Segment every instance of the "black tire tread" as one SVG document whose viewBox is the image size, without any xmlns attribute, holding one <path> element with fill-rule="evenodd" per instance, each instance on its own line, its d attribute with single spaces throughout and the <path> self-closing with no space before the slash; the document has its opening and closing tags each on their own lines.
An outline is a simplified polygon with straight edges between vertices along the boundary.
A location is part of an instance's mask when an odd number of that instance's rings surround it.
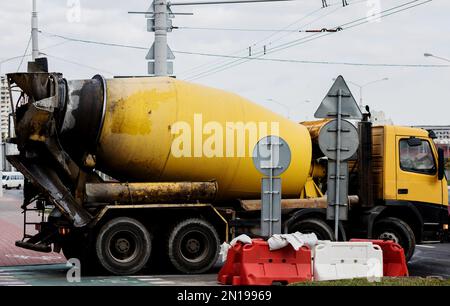
<svg viewBox="0 0 450 306">
<path fill-rule="evenodd" d="M 168 257 L 171 264 L 176 270 L 182 273 L 189 274 L 199 274 L 204 273 L 208 271 L 213 267 L 217 260 L 219 255 L 219 247 L 220 241 L 217 232 L 213 226 L 208 222 L 202 219 L 198 218 L 190 218 L 179 222 L 174 225 L 170 231 L 167 239 L 166 248 Z M 210 229 L 213 234 L 216 245 L 216 250 L 214 258 L 209 264 L 200 269 L 191 270 L 179 263 L 176 254 L 171 246 L 173 245 L 175 239 L 175 235 L 179 230 L 188 225 L 192 225 L 205 226 Z"/>
<path fill-rule="evenodd" d="M 113 274 L 118 275 L 131 275 L 136 273 L 140 271 L 147 263 L 150 257 L 152 244 L 151 240 L 151 236 L 146 227 L 140 222 L 138 220 L 127 217 L 119 217 L 111 220 L 102 226 L 98 233 L 95 245 L 95 252 L 97 256 L 98 260 L 104 269 Z M 108 263 L 105 259 L 102 249 L 104 247 L 100 240 L 110 229 L 121 223 L 127 223 L 137 227 L 144 235 L 144 239 L 148 247 L 141 260 L 133 267 L 115 267 Z"/>
</svg>

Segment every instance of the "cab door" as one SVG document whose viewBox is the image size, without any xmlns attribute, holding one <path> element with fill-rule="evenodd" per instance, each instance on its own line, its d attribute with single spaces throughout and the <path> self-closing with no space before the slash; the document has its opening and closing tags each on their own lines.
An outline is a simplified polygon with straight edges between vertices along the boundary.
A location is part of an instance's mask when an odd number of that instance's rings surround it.
<svg viewBox="0 0 450 306">
<path fill-rule="evenodd" d="M 397 136 L 396 143 L 397 159 L 396 163 L 397 181 L 397 200 L 405 200 L 415 202 L 419 202 L 439 204 L 443 204 L 442 182 L 438 179 L 436 153 L 434 144 L 428 139 L 424 138 L 405 136 Z"/>
</svg>

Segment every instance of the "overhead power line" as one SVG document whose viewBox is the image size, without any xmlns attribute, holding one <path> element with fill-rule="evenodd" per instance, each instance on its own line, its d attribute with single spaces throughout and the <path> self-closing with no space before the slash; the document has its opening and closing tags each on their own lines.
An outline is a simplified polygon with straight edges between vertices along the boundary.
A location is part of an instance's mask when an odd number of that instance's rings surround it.
<svg viewBox="0 0 450 306">
<path fill-rule="evenodd" d="M 264 53 L 260 51 L 255 54 L 255 56 L 248 56 L 244 59 L 238 59 L 218 67 L 214 67 L 198 74 L 187 78 L 189 80 L 194 80 L 208 76 L 234 67 L 249 61 L 253 58 L 262 56 L 283 50 L 321 38 L 325 36 L 335 34 L 330 32 L 324 33 L 316 33 L 300 39 L 297 39 L 293 41 L 281 44 L 272 48 Z M 428 0 L 418 3 L 421 0 L 414 0 L 382 11 L 368 18 L 367 17 L 361 18 L 336 26 L 344 29 L 345 30 L 370 22 L 375 19 L 382 18 L 411 9 L 420 5 L 422 5 L 432 1 L 433 0 Z"/>
<path fill-rule="evenodd" d="M 269 0 L 271 1 L 263 0 L 231 0 L 229 1 L 206 1 L 186 2 L 178 2 L 170 3 L 171 6 L 185 6 L 206 5 L 227 4 L 238 4 L 257 3 L 262 3 L 266 2 L 267 3 L 273 2 L 277 2 L 296 1 L 294 0 Z"/>
<path fill-rule="evenodd" d="M 248 29 L 242 28 L 230 28 L 210 27 L 186 27 L 182 26 L 184 27 L 177 27 L 178 29 L 197 30 L 202 30 L 223 31 L 231 31 L 252 32 L 288 32 L 301 33 L 297 30 L 293 30 L 275 29 L 252 29 L 246 28 Z"/>
<path fill-rule="evenodd" d="M 290 23 L 286 26 L 280 29 L 281 31 L 274 32 L 267 36 L 255 42 L 250 45 L 251 47 L 255 47 L 260 44 L 266 41 L 275 36 L 282 31 L 288 29 L 292 26 L 301 22 L 314 15 L 323 9 L 321 6 L 320 8 L 313 10 Z M 222 59 L 219 60 L 208 62 L 188 69 L 179 73 L 182 75 L 194 72 L 205 67 L 212 67 L 210 66 L 221 64 L 227 61 Z M 249 46 L 244 47 L 246 48 L 239 49 L 231 53 L 230 55 L 238 55 L 242 52 L 248 50 Z"/>
<path fill-rule="evenodd" d="M 281 40 L 293 34 L 294 33 L 282 33 L 284 30 L 288 29 L 297 24 L 303 21 L 321 11 L 325 11 L 326 13 L 319 16 L 297 28 L 296 32 L 300 28 L 305 28 L 326 17 L 335 13 L 344 7 L 340 3 L 336 2 L 335 3 L 331 3 L 324 7 L 321 7 L 310 12 L 290 23 L 286 26 L 280 29 L 282 31 L 275 32 L 260 40 L 250 45 L 252 48 L 258 45 L 263 45 L 263 49 L 267 49 L 276 42 Z M 180 75 L 191 74 L 191 75 L 196 71 L 207 66 L 209 70 L 212 66 L 216 66 L 224 63 L 228 60 L 217 60 L 219 61 L 208 62 L 181 72 Z M 247 47 L 231 53 L 230 55 L 237 55 L 243 51 L 247 51 L 249 47 Z M 347 6 L 356 4 L 367 1 L 365 0 L 358 0 L 349 2 Z M 273 40 L 266 43 L 270 38 L 275 37 L 279 32 L 283 34 Z M 327 7 L 338 6 L 337 8 L 332 10 L 328 12 Z"/>
<path fill-rule="evenodd" d="M 297 59 L 270 58 L 254 57 L 247 57 L 230 55 L 199 52 L 173 50 L 174 53 L 189 55 L 196 55 L 210 57 L 217 57 L 231 59 L 241 59 L 263 61 L 286 62 L 294 63 L 311 64 L 338 65 L 364 66 L 379 67 L 389 67 L 424 68 L 445 68 L 450 67 L 450 65 L 442 65 L 420 64 L 403 64 L 381 63 L 372 63 L 350 62 L 324 61 L 299 60 Z M 103 42 L 90 40 L 77 39 L 61 35 L 51 34 L 51 36 L 55 36 L 72 41 L 80 42 L 99 45 L 134 49 L 145 50 L 148 48 L 142 46 L 138 46 Z M 83 65 L 91 69 L 98 69 L 94 67 Z M 67 59 L 57 58 L 61 60 L 68 61 Z M 71 62 L 75 64 L 84 65 L 79 63 Z M 51 56 L 56 58 L 56 56 L 48 55 Z"/>
<path fill-rule="evenodd" d="M 39 54 L 45 55 L 48 57 L 74 65 L 89 69 L 97 72 L 101 72 L 106 73 L 112 75 L 114 75 L 115 74 L 111 72 L 106 70 L 100 69 L 96 67 L 84 64 L 71 60 L 66 59 L 61 57 L 56 56 L 46 53 L 42 53 L 42 52 Z"/>
<path fill-rule="evenodd" d="M 402 64 L 380 63 L 368 63 L 346 62 L 320 61 L 301 60 L 293 59 L 271 58 L 262 58 L 261 55 L 252 57 L 246 56 L 240 56 L 199 52 L 194 52 L 174 50 L 174 53 L 222 58 L 240 61 L 248 61 L 253 60 L 264 61 L 287 62 L 293 63 L 310 64 L 337 65 L 365 66 L 372 67 L 394 67 L 417 68 L 445 68 L 450 67 L 449 65 L 436 65 L 414 64 Z M 53 37 L 56 37 L 70 41 L 114 47 L 128 48 L 140 50 L 147 50 L 147 48 L 142 46 L 129 45 L 74 38 L 66 36 L 44 32 L 42 34 Z M 376 15 L 372 16 L 374 18 L 382 18 L 411 8 L 431 1 L 433 0 L 426 0 L 426 1 L 405 8 L 406 3 L 396 7 L 385 10 Z M 305 38 L 307 39 L 296 40 L 295 45 L 317 39 L 334 33 L 320 33 L 320 35 L 316 33 Z M 349 25 L 346 29 L 352 28 L 371 21 L 373 19 L 364 20 L 365 21 L 352 25 L 357 21 L 363 20 L 362 18 L 341 25 Z M 208 71 L 197 74 L 201 77 L 222 71 L 222 70 L 218 71 Z M 275 49 L 267 53 L 273 53 L 281 50 L 278 45 Z M 290 45 L 282 44 L 283 49 L 293 47 Z M 84 65 L 85 67 L 92 69 L 101 70 L 94 67 Z M 228 69 L 233 67 L 232 65 L 227 67 L 218 67 Z M 419 1 L 421 0 L 409 1 L 408 4 Z M 394 11 L 394 8 L 404 7 L 404 8 Z M 79 65 L 83 65 L 75 62 L 70 62 Z M 198 77 L 194 76 L 195 80 Z M 384 13 L 389 12 L 391 13 L 384 14 Z M 67 60 L 59 58 L 61 60 Z M 111 74 L 111 72 L 106 72 Z"/>
<path fill-rule="evenodd" d="M 0 60 L 0 64 L 1 64 L 11 61 L 22 58 L 23 56 L 24 55 L 19 55 L 17 56 L 16 56 L 8 58 L 2 59 Z M 24 56 L 31 56 L 31 54 L 27 54 Z"/>
<path fill-rule="evenodd" d="M 32 37 L 31 35 L 30 35 L 26 48 L 22 57 L 21 56 L 21 60 L 17 69 L 17 71 L 18 73 L 23 63 L 24 59 L 25 58 L 31 43 Z"/>
<path fill-rule="evenodd" d="M 450 68 L 450 65 L 444 65 L 422 64 L 401 64 L 379 63 L 374 63 L 352 62 L 326 61 L 299 60 L 295 59 L 272 58 L 268 58 L 256 57 L 252 58 L 236 56 L 229 55 L 215 54 L 202 53 L 182 51 L 175 51 L 180 54 L 198 55 L 216 57 L 220 57 L 236 59 L 246 59 L 258 61 L 268 61 L 281 62 L 292 63 L 313 64 L 336 65 L 362 66 L 379 67 L 393 67 L 416 68 Z"/>
</svg>

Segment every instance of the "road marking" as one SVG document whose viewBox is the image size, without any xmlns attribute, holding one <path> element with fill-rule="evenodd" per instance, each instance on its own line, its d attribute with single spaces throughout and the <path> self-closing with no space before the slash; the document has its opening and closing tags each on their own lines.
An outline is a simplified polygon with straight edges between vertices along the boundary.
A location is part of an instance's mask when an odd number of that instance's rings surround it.
<svg viewBox="0 0 450 306">
<path fill-rule="evenodd" d="M 0 286 L 12 286 L 21 285 L 25 285 L 26 283 L 21 281 L 17 281 L 1 282 L 0 280 Z"/>
<path fill-rule="evenodd" d="M 435 246 L 427 245 L 417 245 L 417 247 L 427 248 L 434 249 L 435 249 Z"/>
<path fill-rule="evenodd" d="M 152 281 L 154 282 L 149 282 L 150 284 L 155 285 L 171 285 L 176 284 L 172 281 Z"/>
<path fill-rule="evenodd" d="M 163 279 L 161 278 L 138 278 L 138 280 L 143 281 L 163 281 Z"/>
<path fill-rule="evenodd" d="M 5 254 L 5 257 L 21 259 L 33 259 L 47 261 L 57 260 L 62 259 L 62 256 L 44 256 L 46 255 L 40 256 L 31 256 L 27 255 L 9 254 Z"/>
</svg>

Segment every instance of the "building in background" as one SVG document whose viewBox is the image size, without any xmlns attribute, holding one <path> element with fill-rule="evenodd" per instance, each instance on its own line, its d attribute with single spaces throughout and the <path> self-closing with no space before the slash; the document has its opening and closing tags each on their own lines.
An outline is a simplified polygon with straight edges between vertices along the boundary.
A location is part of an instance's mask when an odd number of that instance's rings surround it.
<svg viewBox="0 0 450 306">
<path fill-rule="evenodd" d="M 8 134 L 8 119 L 10 111 L 10 98 L 8 88 L 7 80 L 5 76 L 0 76 L 0 123 L 1 139 L 3 143 Z"/>
<path fill-rule="evenodd" d="M 0 154 L 1 162 L 1 171 L 11 171 L 11 165 L 6 161 L 5 154 L 5 142 L 8 135 L 8 129 L 9 123 L 8 125 L 10 111 L 11 107 L 11 103 L 10 98 L 6 76 L 0 76 L 0 133 L 1 137 L 0 142 L 1 156 Z"/>
<path fill-rule="evenodd" d="M 370 120 L 374 126 L 385 125 L 393 125 L 393 121 L 389 118 L 387 118 L 385 113 L 383 111 L 371 110 L 371 116 Z"/>
</svg>

